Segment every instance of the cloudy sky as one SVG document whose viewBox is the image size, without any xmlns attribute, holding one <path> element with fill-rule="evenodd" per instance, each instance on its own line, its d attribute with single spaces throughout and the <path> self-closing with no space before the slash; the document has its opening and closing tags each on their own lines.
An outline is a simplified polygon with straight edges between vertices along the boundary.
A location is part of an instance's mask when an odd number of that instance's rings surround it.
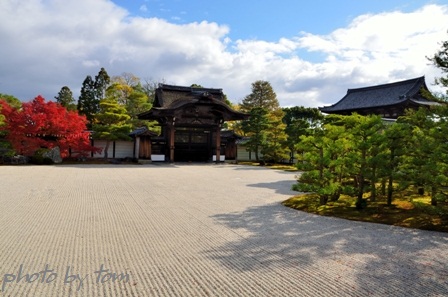
<svg viewBox="0 0 448 297">
<path fill-rule="evenodd" d="M 432 85 L 434 78 L 441 76 L 441 72 L 427 61 L 426 56 L 432 56 L 441 46 L 442 41 L 448 40 L 448 0 L 434 0 L 362 0 L 276 0 L 112 0 L 0 0 L 0 93 L 12 94 L 25 102 L 39 95 L 52 100 L 63 86 L 68 86 L 77 97 L 86 74 L 95 76 L 102 66 L 112 76 L 127 72 L 146 80 L 163 81 L 170 84 L 189 86 L 194 83 L 213 88 L 222 88 L 232 102 L 239 103 L 251 90 L 251 83 L 257 80 L 266 80 L 271 83 L 282 106 L 297 106 L 316 107 L 334 103 L 343 97 L 348 89 L 409 79 L 425 75 L 430 90 L 441 91 Z"/>
</svg>

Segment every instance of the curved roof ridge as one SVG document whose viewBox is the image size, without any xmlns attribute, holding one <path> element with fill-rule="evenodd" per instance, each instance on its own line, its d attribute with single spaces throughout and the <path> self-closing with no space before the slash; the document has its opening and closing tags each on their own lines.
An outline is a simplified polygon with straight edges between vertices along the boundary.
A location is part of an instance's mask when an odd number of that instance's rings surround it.
<svg viewBox="0 0 448 297">
<path fill-rule="evenodd" d="M 319 107 L 320 110 L 325 113 L 331 113 L 346 112 L 365 109 L 380 108 L 401 104 L 405 104 L 412 99 L 416 99 L 418 101 L 411 101 L 417 105 L 420 97 L 419 94 L 422 87 L 427 89 L 424 75 L 416 78 L 395 82 L 367 87 L 352 89 L 348 89 L 348 90 L 344 97 L 337 102 L 329 106 Z"/>
<path fill-rule="evenodd" d="M 421 76 L 423 77 L 416 78 L 415 81 L 414 85 L 411 87 L 405 95 L 408 97 L 410 97 L 416 94 L 420 89 L 420 87 L 423 85 L 427 90 L 427 87 L 425 81 L 425 76 Z"/>
<path fill-rule="evenodd" d="M 197 87 L 193 87 L 173 85 L 165 84 L 160 83 L 159 86 L 160 88 L 169 90 L 173 90 L 190 92 L 199 91 L 199 92 L 203 91 L 214 92 L 221 92 L 222 94 L 222 88 L 213 88 Z"/>
<path fill-rule="evenodd" d="M 369 90 L 379 89 L 383 88 L 387 88 L 399 85 L 406 84 L 412 82 L 414 82 L 414 85 L 418 84 L 423 78 L 423 82 L 424 82 L 425 76 L 421 76 L 412 79 L 408 79 L 406 80 L 377 85 L 371 86 L 362 87 L 358 88 L 349 88 L 347 91 L 347 93 L 362 91 Z"/>
</svg>

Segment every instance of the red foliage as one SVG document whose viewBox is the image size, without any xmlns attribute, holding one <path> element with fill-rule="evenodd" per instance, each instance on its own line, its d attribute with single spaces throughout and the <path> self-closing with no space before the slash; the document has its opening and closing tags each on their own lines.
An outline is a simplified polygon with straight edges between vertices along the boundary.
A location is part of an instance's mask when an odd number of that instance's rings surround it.
<svg viewBox="0 0 448 297">
<path fill-rule="evenodd" d="M 78 154 L 87 154 L 93 151 L 95 152 L 99 150 L 90 145 L 89 134 L 86 130 L 87 119 L 74 111 L 68 111 L 61 105 L 52 101 L 46 102 L 43 97 L 39 96 L 30 102 L 23 103 L 21 109 L 16 109 L 8 105 L 6 101 L 0 99 L 0 113 L 5 116 L 5 124 L 0 129 L 8 132 L 6 138 L 10 143 L 18 154 L 30 156 L 39 148 L 51 148 L 59 146 L 63 158 L 68 156 L 70 148 Z"/>
</svg>

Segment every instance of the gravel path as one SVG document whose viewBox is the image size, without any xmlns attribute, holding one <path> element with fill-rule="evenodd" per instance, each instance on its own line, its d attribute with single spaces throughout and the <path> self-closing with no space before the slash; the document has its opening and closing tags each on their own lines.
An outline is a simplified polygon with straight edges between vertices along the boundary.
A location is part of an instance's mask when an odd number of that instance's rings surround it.
<svg viewBox="0 0 448 297">
<path fill-rule="evenodd" d="M 448 296 L 448 234 L 415 230 L 377 224 L 361 223 L 311 215 L 284 207 L 278 203 L 295 194 L 289 190 L 294 181 L 294 173 L 245 166 L 227 165 L 152 164 L 148 165 L 74 165 L 44 166 L 0 166 L 0 296 L 407 296 Z"/>
</svg>

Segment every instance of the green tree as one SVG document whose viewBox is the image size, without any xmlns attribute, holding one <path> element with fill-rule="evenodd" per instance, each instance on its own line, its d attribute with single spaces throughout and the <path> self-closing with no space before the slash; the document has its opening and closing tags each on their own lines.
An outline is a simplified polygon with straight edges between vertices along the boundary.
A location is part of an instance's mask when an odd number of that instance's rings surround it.
<svg viewBox="0 0 448 297">
<path fill-rule="evenodd" d="M 431 205 L 437 205 L 438 198 L 441 194 L 441 188 L 446 186 L 448 173 L 448 138 L 446 133 L 448 133 L 448 107 L 442 106 L 433 111 L 421 107 L 418 111 L 410 111 L 399 120 L 407 124 L 408 129 L 406 132 L 407 144 L 405 153 L 406 157 L 401 168 L 402 172 L 406 173 L 407 185 L 413 185 L 419 189 L 420 194 L 423 194 L 424 189 L 428 189 L 431 194 Z"/>
<path fill-rule="evenodd" d="M 443 77 L 437 78 L 435 80 L 435 84 L 444 87 L 444 88 L 448 88 L 448 41 L 443 41 L 441 47 L 432 57 L 428 57 L 429 60 L 447 76 Z M 447 99 L 446 96 L 448 96 L 448 89 L 447 89 L 445 95 L 445 99 Z"/>
<path fill-rule="evenodd" d="M 85 115 L 88 121 L 88 128 L 92 128 L 95 121 L 95 115 L 99 112 L 100 108 L 99 104 L 100 100 L 104 99 L 106 95 L 106 91 L 110 83 L 110 78 L 104 68 L 101 68 L 99 72 L 95 77 L 94 81 L 91 76 L 87 75 L 82 85 L 80 96 L 78 102 L 77 108 L 80 114 Z"/>
<path fill-rule="evenodd" d="M 137 118 L 139 114 L 148 110 L 151 109 L 152 105 L 149 99 L 144 90 L 139 82 L 135 82 L 135 75 L 134 77 L 133 83 L 136 83 L 132 86 L 127 84 L 125 79 L 117 79 L 117 77 L 113 78 L 115 82 L 110 85 L 106 92 L 107 97 L 113 98 L 121 105 L 125 107 L 128 115 L 130 116 L 129 121 L 133 129 L 145 126 L 149 129 L 155 132 L 159 132 L 160 128 L 155 124 L 158 124 L 154 121 L 141 120 Z"/>
<path fill-rule="evenodd" d="M 72 92 L 68 86 L 63 86 L 59 92 L 57 96 L 55 96 L 56 101 L 68 110 L 73 111 L 77 109 L 75 102 L 75 100 Z"/>
<path fill-rule="evenodd" d="M 119 104 L 114 98 L 110 98 L 106 97 L 100 101 L 100 110 L 96 117 L 97 122 L 93 126 L 93 137 L 96 139 L 106 140 L 106 144 L 105 149 L 104 158 L 108 158 L 108 149 L 111 141 L 122 140 L 130 140 L 129 134 L 131 131 L 131 125 L 127 123 L 130 118 L 126 111 L 125 107 Z"/>
<path fill-rule="evenodd" d="M 283 160 L 288 159 L 288 151 L 286 146 L 287 136 L 285 132 L 286 125 L 282 121 L 285 113 L 280 109 L 278 109 L 268 114 L 268 121 L 269 126 L 265 133 L 266 137 L 265 141 L 262 145 L 261 153 L 263 154 L 263 159 L 267 161 L 272 161 L 275 163 L 281 162 Z"/>
<path fill-rule="evenodd" d="M 399 172 L 400 160 L 404 153 L 406 145 L 406 136 L 407 130 L 406 125 L 400 122 L 397 122 L 390 125 L 386 126 L 385 133 L 386 145 L 387 149 L 385 158 L 386 162 L 382 168 L 387 185 L 387 205 L 391 206 L 393 197 L 394 187 L 394 182 L 400 177 Z"/>
<path fill-rule="evenodd" d="M 0 93 L 0 99 L 2 99 L 6 101 L 10 106 L 17 109 L 21 108 L 22 104 L 22 102 L 17 98 L 12 95 L 11 95 Z"/>
<path fill-rule="evenodd" d="M 110 78 L 107 72 L 104 68 L 101 68 L 99 72 L 95 78 L 94 86 L 95 92 L 95 97 L 98 101 L 104 99 L 106 95 L 106 91 L 108 87 L 110 84 Z"/>
<path fill-rule="evenodd" d="M 351 186 L 347 184 L 350 174 L 350 164 L 348 156 L 352 147 L 352 141 L 351 136 L 347 132 L 344 125 L 335 125 L 329 122 L 322 127 L 314 129 L 312 134 L 306 135 L 302 135 L 298 147 L 304 153 L 299 156 L 297 168 L 303 172 L 300 176 L 294 189 L 305 192 L 312 192 L 317 194 L 321 205 L 325 205 L 329 200 L 334 201 L 338 200 L 342 193 L 348 194 L 352 194 L 353 190 Z"/>
<path fill-rule="evenodd" d="M 255 153 L 256 162 L 260 161 L 259 152 L 266 140 L 266 131 L 269 126 L 268 112 L 263 108 L 254 108 L 249 111 L 250 117 L 247 121 L 242 121 L 242 129 L 246 135 L 250 137 L 247 143 L 247 149 Z"/>
<path fill-rule="evenodd" d="M 256 160 L 259 161 L 259 149 L 263 149 L 263 152 L 267 154 L 266 158 L 277 159 L 284 155 L 283 144 L 285 143 L 280 141 L 285 136 L 279 132 L 278 125 L 284 128 L 283 124 L 277 115 L 282 113 L 275 93 L 269 82 L 260 80 L 252 83 L 252 92 L 244 98 L 239 107 L 241 111 L 251 114 L 249 119 L 241 123 L 241 127 L 245 135 L 250 137 L 248 148 L 255 152 Z M 278 152 L 274 151 L 276 147 L 280 150 Z"/>
<path fill-rule="evenodd" d="M 252 92 L 243 99 L 241 105 L 241 110 L 244 112 L 249 112 L 255 108 L 262 108 L 270 112 L 275 110 L 279 108 L 279 103 L 276 94 L 273 89 L 270 83 L 266 81 L 260 80 L 252 83 Z"/>
<path fill-rule="evenodd" d="M 373 115 L 369 116 L 362 116 L 357 114 L 353 114 L 350 116 L 345 116 L 343 121 L 347 128 L 347 130 L 353 137 L 352 165 L 353 163 L 355 165 L 353 173 L 355 180 L 357 195 L 357 200 L 356 204 L 357 208 L 362 208 L 366 205 L 363 196 L 366 191 L 366 186 L 370 183 L 370 190 L 373 191 L 373 201 L 375 198 L 375 190 L 374 188 L 378 179 L 378 167 L 379 159 L 384 155 L 380 155 L 382 152 L 381 147 L 384 142 L 384 125 L 380 116 Z"/>
<path fill-rule="evenodd" d="M 87 75 L 83 82 L 78 102 L 77 107 L 79 113 L 86 116 L 88 123 L 88 128 L 91 128 L 94 123 L 94 118 L 99 109 L 99 101 L 95 95 L 95 83 L 90 75 Z"/>
<path fill-rule="evenodd" d="M 302 135 L 307 135 L 310 129 L 313 129 L 321 125 L 324 117 L 318 108 L 307 108 L 302 106 L 298 106 L 290 108 L 284 108 L 282 109 L 285 114 L 283 118 L 283 121 L 286 125 L 285 131 L 287 135 L 287 139 L 286 144 L 289 150 L 291 161 L 294 159 L 294 155 L 298 144 Z"/>
<path fill-rule="evenodd" d="M 1 110 L 1 104 L 0 106 L 0 151 L 5 150 L 9 150 L 11 147 L 10 143 L 2 139 L 7 135 L 7 131 L 1 131 L 1 127 L 6 125 L 6 119 Z M 11 107 L 16 109 L 20 109 L 22 106 L 22 102 L 17 98 L 11 95 L 5 94 L 0 93 L 0 101 L 3 100 Z"/>
</svg>

